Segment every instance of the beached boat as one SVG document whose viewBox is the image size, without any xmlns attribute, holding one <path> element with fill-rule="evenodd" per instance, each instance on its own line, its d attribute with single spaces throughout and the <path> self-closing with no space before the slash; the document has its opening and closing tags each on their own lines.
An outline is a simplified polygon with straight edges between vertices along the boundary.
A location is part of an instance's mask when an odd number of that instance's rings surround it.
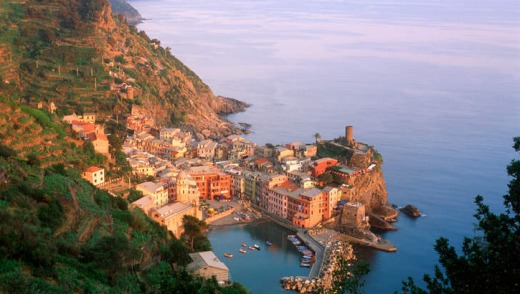
<svg viewBox="0 0 520 294">
<path fill-rule="evenodd" d="M 247 251 L 241 248 L 238 250 L 242 253 L 246 253 Z"/>
<path fill-rule="evenodd" d="M 253 245 L 256 250 L 260 250 L 260 246 L 257 244 L 255 244 Z"/>
<path fill-rule="evenodd" d="M 233 256 L 233 255 L 229 253 L 225 253 L 224 256 L 230 258 L 234 257 Z"/>
<path fill-rule="evenodd" d="M 236 221 L 240 221 L 240 218 L 236 217 L 232 218 Z"/>
<path fill-rule="evenodd" d="M 247 244 L 244 242 L 242 242 L 241 245 L 243 247 L 247 247 Z"/>
<path fill-rule="evenodd" d="M 265 242 L 267 246 L 271 246 L 273 244 L 269 241 L 267 241 Z"/>
</svg>

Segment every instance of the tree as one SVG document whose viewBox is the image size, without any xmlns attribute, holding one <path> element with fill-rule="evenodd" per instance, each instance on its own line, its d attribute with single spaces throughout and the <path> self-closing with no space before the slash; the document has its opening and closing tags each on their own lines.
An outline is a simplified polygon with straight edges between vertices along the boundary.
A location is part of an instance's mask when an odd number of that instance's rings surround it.
<svg viewBox="0 0 520 294">
<path fill-rule="evenodd" d="M 334 180 L 333 176 L 329 173 L 328 172 L 321 174 L 318 178 L 324 185 L 328 185 L 332 183 Z"/>
<path fill-rule="evenodd" d="M 459 255 L 455 248 L 449 244 L 449 240 L 443 237 L 438 239 L 434 248 L 439 255 L 439 259 L 442 269 L 436 264 L 434 278 L 426 274 L 423 279 L 426 283 L 427 291 L 418 287 L 410 276 L 403 284 L 402 290 L 406 293 L 515 293 L 520 290 L 520 231 L 520 160 L 514 159 L 507 167 L 508 175 L 513 178 L 508 185 L 508 194 L 503 196 L 505 209 L 504 213 L 496 214 L 490 211 L 489 206 L 484 204 L 482 195 L 477 196 L 475 200 L 477 211 L 474 216 L 477 220 L 476 230 L 482 234 L 471 238 L 465 237 L 462 246 L 462 253 Z M 520 137 L 515 137 L 513 148 L 520 153 Z"/>
<path fill-rule="evenodd" d="M 204 221 L 200 220 L 195 217 L 186 214 L 183 218 L 183 222 L 184 232 L 181 237 L 186 243 L 191 252 L 197 251 L 195 249 L 202 251 L 211 250 L 211 246 L 205 246 L 210 243 L 204 233 L 206 232 L 208 225 Z"/>
<path fill-rule="evenodd" d="M 313 136 L 315 139 L 316 146 L 318 144 L 318 140 L 321 139 L 321 134 L 319 133 L 315 133 Z"/>
<path fill-rule="evenodd" d="M 364 284 L 364 276 L 370 271 L 370 267 L 368 263 L 364 261 L 359 261 L 352 266 L 352 262 L 340 255 L 336 267 L 332 275 L 332 283 L 330 291 L 327 293 L 355 293 L 353 294 L 361 293 L 360 290 Z"/>
</svg>

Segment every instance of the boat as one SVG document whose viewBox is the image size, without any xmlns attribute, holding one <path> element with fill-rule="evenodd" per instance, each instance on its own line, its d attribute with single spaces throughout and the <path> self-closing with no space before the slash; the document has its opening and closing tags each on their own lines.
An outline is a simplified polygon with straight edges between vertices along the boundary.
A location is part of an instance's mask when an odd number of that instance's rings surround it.
<svg viewBox="0 0 520 294">
<path fill-rule="evenodd" d="M 236 217 L 232 218 L 236 221 L 240 221 L 240 218 Z"/>
<path fill-rule="evenodd" d="M 267 246 L 271 246 L 273 244 L 269 241 L 267 241 L 265 242 Z"/>
<path fill-rule="evenodd" d="M 253 245 L 256 250 L 260 250 L 260 246 L 257 244 L 255 244 Z"/>
<path fill-rule="evenodd" d="M 249 246 L 249 249 L 254 251 L 255 249 L 255 247 L 251 246 Z"/>
<path fill-rule="evenodd" d="M 242 242 L 241 245 L 243 247 L 247 247 L 247 244 L 244 242 Z"/>
<path fill-rule="evenodd" d="M 311 266 L 310 262 L 301 262 L 300 265 L 300 267 L 310 267 Z"/>
<path fill-rule="evenodd" d="M 238 250 L 242 253 L 247 253 L 247 251 L 241 248 Z"/>
<path fill-rule="evenodd" d="M 233 256 L 232 254 L 228 253 L 224 253 L 224 256 L 230 258 L 234 257 Z"/>
</svg>

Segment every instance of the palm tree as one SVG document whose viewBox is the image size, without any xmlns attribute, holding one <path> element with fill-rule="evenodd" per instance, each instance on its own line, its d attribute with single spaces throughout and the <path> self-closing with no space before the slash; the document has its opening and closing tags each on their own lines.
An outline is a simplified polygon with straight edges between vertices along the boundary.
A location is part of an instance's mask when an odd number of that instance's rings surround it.
<svg viewBox="0 0 520 294">
<path fill-rule="evenodd" d="M 314 137 L 316 141 L 316 146 L 318 144 L 318 140 L 321 138 L 321 134 L 320 133 L 316 133 L 312 136 Z"/>
</svg>

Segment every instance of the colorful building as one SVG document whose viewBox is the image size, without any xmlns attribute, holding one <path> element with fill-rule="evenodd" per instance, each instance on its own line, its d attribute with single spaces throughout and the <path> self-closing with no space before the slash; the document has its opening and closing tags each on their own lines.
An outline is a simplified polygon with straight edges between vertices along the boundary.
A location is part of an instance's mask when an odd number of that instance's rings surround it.
<svg viewBox="0 0 520 294">
<path fill-rule="evenodd" d="M 140 184 L 136 185 L 136 190 L 139 191 L 143 192 L 144 197 L 145 196 L 149 196 L 154 202 L 155 207 L 160 207 L 168 203 L 168 190 L 165 186 L 164 184 L 160 183 L 149 182 L 145 182 Z"/>
<path fill-rule="evenodd" d="M 322 158 L 311 162 L 310 166 L 311 172 L 312 177 L 316 178 L 320 176 L 322 174 L 329 168 L 333 167 L 334 166 L 338 163 L 338 159 L 328 158 Z"/>
<path fill-rule="evenodd" d="M 191 167 L 188 173 L 195 181 L 197 186 L 200 193 L 200 198 L 213 200 L 217 196 L 222 196 L 229 199 L 231 194 L 230 195 L 231 183 L 231 176 L 225 173 L 216 167 L 214 166 L 198 166 L 194 167 Z"/>
</svg>

